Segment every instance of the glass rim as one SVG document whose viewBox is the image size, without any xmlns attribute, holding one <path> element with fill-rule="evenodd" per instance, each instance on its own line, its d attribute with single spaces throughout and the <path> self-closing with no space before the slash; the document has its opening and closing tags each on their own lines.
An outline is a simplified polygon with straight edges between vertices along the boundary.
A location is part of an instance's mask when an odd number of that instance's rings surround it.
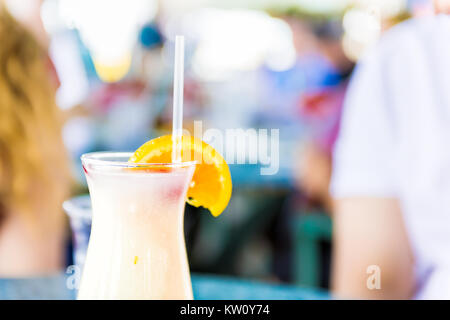
<svg viewBox="0 0 450 320">
<path fill-rule="evenodd" d="M 68 199 L 63 202 L 62 206 L 67 215 L 71 218 L 86 219 L 90 220 L 92 218 L 91 211 L 91 200 L 89 194 L 82 194 L 84 195 L 79 195 Z"/>
<path fill-rule="evenodd" d="M 128 159 L 135 153 L 131 152 L 126 152 L 104 151 L 94 152 L 86 153 L 81 156 L 81 160 L 83 164 L 84 164 L 108 167 L 133 168 L 149 168 L 156 167 L 179 168 L 193 166 L 197 164 L 196 160 L 176 163 L 131 163 L 127 161 L 119 161 L 111 160 L 111 158 L 124 158 Z M 110 159 L 106 160 L 102 159 L 102 157 L 106 157 Z"/>
</svg>

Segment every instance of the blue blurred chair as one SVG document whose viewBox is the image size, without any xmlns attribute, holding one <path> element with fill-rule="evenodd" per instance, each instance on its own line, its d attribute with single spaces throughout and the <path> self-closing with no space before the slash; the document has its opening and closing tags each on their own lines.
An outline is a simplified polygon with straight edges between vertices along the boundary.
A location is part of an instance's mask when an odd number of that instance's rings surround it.
<svg viewBox="0 0 450 320">
<path fill-rule="evenodd" d="M 293 225 L 294 229 L 294 280 L 297 285 L 312 287 L 320 287 L 321 283 L 321 271 L 324 266 L 321 256 L 321 243 L 326 242 L 331 243 L 332 229 L 332 223 L 330 217 L 326 214 L 322 212 L 301 213 Z"/>
</svg>

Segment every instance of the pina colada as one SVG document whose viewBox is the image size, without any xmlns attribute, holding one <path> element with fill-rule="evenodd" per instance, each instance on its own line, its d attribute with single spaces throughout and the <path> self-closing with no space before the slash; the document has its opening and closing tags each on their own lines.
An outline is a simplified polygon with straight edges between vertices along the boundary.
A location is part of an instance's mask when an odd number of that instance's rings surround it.
<svg viewBox="0 0 450 320">
<path fill-rule="evenodd" d="M 129 167 L 126 162 L 130 155 L 98 153 L 84 155 L 83 161 L 92 201 L 93 214 L 92 229 L 88 251 L 78 298 L 83 299 L 193 299 L 184 239 L 183 222 L 186 193 L 195 168 L 194 162 L 174 165 Z M 102 161 L 106 159 L 113 162 Z"/>
<path fill-rule="evenodd" d="M 124 153 L 94 153 L 83 155 L 82 159 L 91 197 L 93 214 L 91 235 L 78 298 L 83 299 L 193 299 L 184 238 L 183 227 L 185 200 L 195 206 L 204 206 L 215 216 L 220 215 L 227 205 L 231 195 L 231 179 L 229 169 L 223 157 L 204 142 L 188 137 L 183 137 L 181 152 L 185 159 L 187 154 L 198 161 L 171 163 L 172 145 L 171 136 L 163 136 L 150 141 L 137 150 L 133 155 Z"/>
</svg>

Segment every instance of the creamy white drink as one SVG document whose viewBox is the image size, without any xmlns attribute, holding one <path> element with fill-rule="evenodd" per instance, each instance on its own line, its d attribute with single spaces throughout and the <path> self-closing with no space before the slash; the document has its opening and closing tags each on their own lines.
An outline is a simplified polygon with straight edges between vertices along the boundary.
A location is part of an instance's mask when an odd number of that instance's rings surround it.
<svg viewBox="0 0 450 320">
<path fill-rule="evenodd" d="M 93 214 L 91 235 L 79 292 L 78 299 L 193 299 L 183 231 L 184 209 L 187 190 L 195 168 L 195 163 L 156 165 L 145 165 L 127 164 L 126 161 L 130 155 L 121 153 L 92 153 L 82 157 L 91 198 Z"/>
</svg>

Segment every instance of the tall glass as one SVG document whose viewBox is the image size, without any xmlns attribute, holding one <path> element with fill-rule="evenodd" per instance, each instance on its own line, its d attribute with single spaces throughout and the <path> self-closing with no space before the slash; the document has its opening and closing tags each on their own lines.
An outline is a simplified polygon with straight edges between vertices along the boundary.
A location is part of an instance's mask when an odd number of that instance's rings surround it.
<svg viewBox="0 0 450 320">
<path fill-rule="evenodd" d="M 178 164 L 134 164 L 126 162 L 132 154 L 102 152 L 82 155 L 82 159 L 91 198 L 93 214 L 91 234 L 79 291 L 78 299 L 193 299 L 183 231 L 184 211 L 187 190 L 195 169 L 195 162 L 186 162 Z"/>
</svg>

